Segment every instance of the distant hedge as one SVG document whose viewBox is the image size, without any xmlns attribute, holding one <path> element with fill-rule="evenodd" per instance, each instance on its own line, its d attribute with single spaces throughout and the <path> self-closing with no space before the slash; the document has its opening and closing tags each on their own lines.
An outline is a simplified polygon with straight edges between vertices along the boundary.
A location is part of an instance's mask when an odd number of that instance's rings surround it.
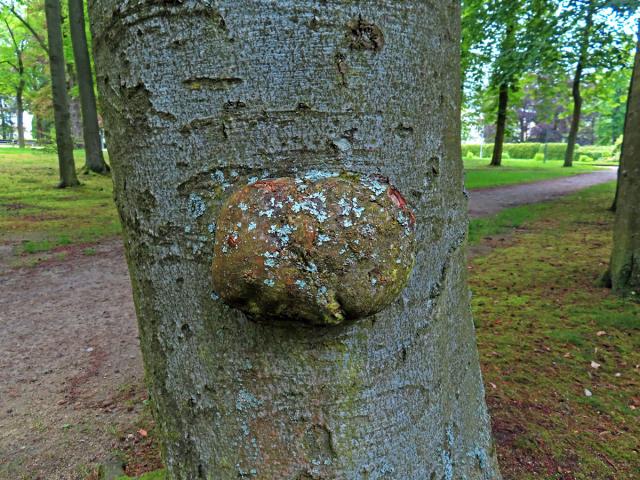
<svg viewBox="0 0 640 480">
<path fill-rule="evenodd" d="M 525 159 L 544 158 L 545 148 L 545 144 L 541 143 L 506 143 L 503 147 L 503 151 L 507 157 L 514 159 Z M 574 155 L 574 160 L 579 161 L 603 161 L 609 159 L 613 153 L 614 146 L 577 146 Z M 547 160 L 564 160 L 566 149 L 566 143 L 546 143 Z M 481 144 L 462 144 L 462 156 L 465 157 L 471 155 L 475 157 L 480 157 Z M 484 144 L 482 147 L 483 158 L 490 158 L 493 152 L 493 144 Z"/>
</svg>

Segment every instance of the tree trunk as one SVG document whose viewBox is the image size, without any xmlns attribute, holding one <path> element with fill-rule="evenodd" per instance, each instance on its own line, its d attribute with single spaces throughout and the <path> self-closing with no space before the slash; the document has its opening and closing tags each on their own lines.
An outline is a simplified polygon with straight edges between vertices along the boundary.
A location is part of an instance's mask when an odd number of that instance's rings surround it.
<svg viewBox="0 0 640 480">
<path fill-rule="evenodd" d="M 504 83 L 500 85 L 499 92 L 498 114 L 496 124 L 496 133 L 494 143 L 494 147 L 490 166 L 501 166 L 505 133 L 506 129 L 507 112 L 509 95 L 509 89 L 508 84 Z"/>
<path fill-rule="evenodd" d="M 92 72 L 86 37 L 83 0 L 68 0 L 71 35 L 79 89 L 82 113 L 83 136 L 86 155 L 85 169 L 98 173 L 106 173 L 110 170 L 103 158 L 102 147 L 99 128 Z"/>
<path fill-rule="evenodd" d="M 79 184 L 76 174 L 73 153 L 73 141 L 71 136 L 69 106 L 66 87 L 65 66 L 61 25 L 61 12 L 59 0 L 45 0 L 45 9 L 49 50 L 48 52 L 51 74 L 52 93 L 55 123 L 56 137 L 60 175 L 60 182 L 58 186 L 62 188 L 75 186 Z"/>
<path fill-rule="evenodd" d="M 113 170 L 116 200 L 123 224 L 146 372 L 170 479 L 451 479 L 499 479 L 468 302 L 465 259 L 467 207 L 463 192 L 460 146 L 459 2 L 340 1 L 326 4 L 312 0 L 272 3 L 248 1 L 123 3 L 118 0 L 93 0 L 90 6 L 98 79 Z M 297 177 L 301 178 L 330 177 L 340 171 L 389 177 L 406 196 L 415 213 L 419 251 L 408 285 L 391 305 L 370 317 L 330 327 L 255 320 L 224 304 L 212 290 L 211 270 L 215 232 L 232 248 L 236 240 L 216 220 L 229 211 L 221 204 L 259 178 Z M 257 182 L 265 189 L 277 181 Z M 343 292 L 348 296 L 351 285 L 345 282 Z"/>
<path fill-rule="evenodd" d="M 577 63 L 572 86 L 572 93 L 574 105 L 570 129 L 567 141 L 567 146 L 563 167 L 572 167 L 575 149 L 581 116 L 582 102 L 582 98 L 580 90 L 582 75 L 587 56 L 591 35 L 590 35 L 593 24 L 594 4 L 593 0 L 589 0 L 585 29 L 583 33 L 581 41 L 579 58 Z"/>
<path fill-rule="evenodd" d="M 17 122 L 18 140 L 18 144 L 20 148 L 25 148 L 24 121 L 24 109 L 23 98 L 25 83 L 24 79 L 21 78 L 18 85 L 16 89 L 16 116 Z"/>
<path fill-rule="evenodd" d="M 638 128 L 640 124 L 640 39 L 637 48 L 634 66 L 628 98 L 618 184 L 616 215 L 613 238 L 613 249 L 610 264 L 609 277 L 613 291 L 620 294 L 640 294 L 640 217 L 637 212 L 640 204 L 640 132 Z"/>
<path fill-rule="evenodd" d="M 581 114 L 582 100 L 580 89 L 580 85 L 583 67 L 580 60 L 577 65 L 572 87 L 573 102 L 574 102 L 572 117 L 567 143 L 567 147 L 565 152 L 564 167 L 572 167 L 575 149 Z"/>
</svg>

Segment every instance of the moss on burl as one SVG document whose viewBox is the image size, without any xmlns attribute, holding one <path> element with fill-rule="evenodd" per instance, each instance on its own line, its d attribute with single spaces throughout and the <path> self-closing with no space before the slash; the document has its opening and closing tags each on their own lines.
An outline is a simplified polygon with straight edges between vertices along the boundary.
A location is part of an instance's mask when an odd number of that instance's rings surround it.
<svg viewBox="0 0 640 480">
<path fill-rule="evenodd" d="M 368 316 L 380 311 L 394 301 L 406 284 L 415 260 L 415 218 L 401 194 L 383 178 L 315 171 L 295 178 L 287 177 L 257 181 L 234 192 L 222 206 L 218 218 L 212 270 L 213 285 L 220 298 L 229 305 L 238 308 L 256 320 L 290 320 L 313 324 L 332 325 Z"/>
</svg>

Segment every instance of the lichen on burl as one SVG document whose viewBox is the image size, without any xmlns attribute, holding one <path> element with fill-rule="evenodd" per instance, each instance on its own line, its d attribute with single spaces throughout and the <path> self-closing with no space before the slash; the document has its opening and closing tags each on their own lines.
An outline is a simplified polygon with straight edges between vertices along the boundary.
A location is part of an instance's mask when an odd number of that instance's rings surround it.
<svg viewBox="0 0 640 480">
<path fill-rule="evenodd" d="M 212 271 L 213 288 L 225 303 L 241 310 L 254 319 L 264 321 L 286 320 L 321 325 L 332 325 L 369 316 L 382 310 L 394 301 L 406 284 L 415 260 L 415 217 L 400 193 L 385 178 L 347 173 L 312 171 L 303 176 L 257 180 L 233 192 L 222 206 L 217 220 Z"/>
</svg>

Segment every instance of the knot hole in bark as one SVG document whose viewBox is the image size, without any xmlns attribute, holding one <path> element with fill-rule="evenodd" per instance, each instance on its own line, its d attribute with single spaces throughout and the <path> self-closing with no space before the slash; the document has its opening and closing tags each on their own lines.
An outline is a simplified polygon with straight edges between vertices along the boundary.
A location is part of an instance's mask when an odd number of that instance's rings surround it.
<svg viewBox="0 0 640 480">
<path fill-rule="evenodd" d="M 384 45 L 384 36 L 382 31 L 378 26 L 371 22 L 366 21 L 360 15 L 358 18 L 351 21 L 347 24 L 349 31 L 350 44 L 353 49 L 362 50 L 370 50 L 376 52 L 380 51 Z"/>
</svg>

